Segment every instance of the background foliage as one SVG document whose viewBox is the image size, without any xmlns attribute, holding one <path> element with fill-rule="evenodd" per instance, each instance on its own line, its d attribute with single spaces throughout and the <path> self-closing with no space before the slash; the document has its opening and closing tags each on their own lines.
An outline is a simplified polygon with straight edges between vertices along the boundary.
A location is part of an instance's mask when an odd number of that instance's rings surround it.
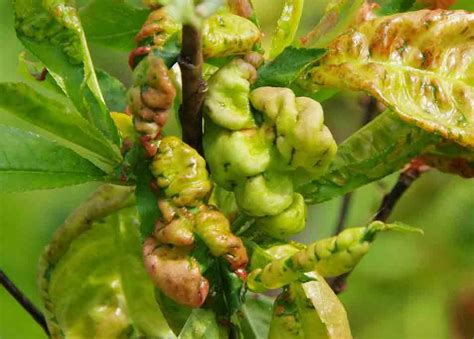
<svg viewBox="0 0 474 339">
<path fill-rule="evenodd" d="M 394 234 L 380 238 L 349 280 L 349 289 L 340 297 L 348 310 L 354 338 L 451 338 L 452 310 L 457 296 L 471 286 L 471 295 L 474 284 L 474 180 L 469 181 L 433 171 L 423 176 L 401 200 L 392 218 L 424 229 L 425 237 L 410 237 Z M 96 185 L 88 184 L 70 188 L 15 194 L 0 194 L 0 266 L 36 304 L 40 304 L 35 282 L 38 257 L 53 232 L 63 221 L 69 212 L 94 190 Z M 362 113 L 358 106 L 359 94 L 344 93 L 324 103 L 327 124 L 339 142 L 355 130 L 362 119 Z M 0 54 L 0 81 L 22 81 L 16 67 L 21 47 L 14 34 L 10 0 L 0 0 L 0 40 L 2 47 Z M 43 338 L 42 331 L 2 288 L 0 294 L 0 338 Z M 347 226 L 361 226 L 371 219 L 384 193 L 391 187 L 396 175 L 356 191 Z M 300 235 L 301 239 L 314 239 L 328 236 L 335 226 L 340 200 L 336 199 L 311 209 L 306 234 Z M 92 43 L 91 48 L 95 64 L 104 68 L 128 84 L 131 76 L 126 63 L 127 54 L 108 49 Z M 255 0 L 256 10 L 262 14 L 264 28 L 270 32 L 280 12 L 280 0 Z M 306 1 L 301 28 L 308 28 L 316 22 L 325 5 L 325 1 Z M 0 123 L 21 126 L 22 122 L 0 111 Z M 459 8 L 473 7 L 471 0 L 457 2 Z"/>
</svg>

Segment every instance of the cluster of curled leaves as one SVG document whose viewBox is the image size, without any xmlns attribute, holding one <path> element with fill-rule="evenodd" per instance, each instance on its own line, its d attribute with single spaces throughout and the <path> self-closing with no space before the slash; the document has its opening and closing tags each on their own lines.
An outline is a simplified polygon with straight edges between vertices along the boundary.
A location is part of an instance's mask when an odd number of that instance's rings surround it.
<svg viewBox="0 0 474 339">
<path fill-rule="evenodd" d="M 104 183 L 57 231 L 41 257 L 38 280 L 50 333 L 53 338 L 114 338 L 137 337 L 164 338 L 352 338 L 345 310 L 325 279 L 350 272 L 368 251 L 377 233 L 390 230 L 413 231 L 407 226 L 377 221 L 307 245 L 289 239 L 306 228 L 307 205 L 330 200 L 400 170 L 411 159 L 418 156 L 431 166 L 466 177 L 474 177 L 474 13 L 441 9 L 412 9 L 413 1 L 383 1 L 381 7 L 359 1 L 331 0 L 319 25 L 298 40 L 296 34 L 303 7 L 303 0 L 286 0 L 268 52 L 263 51 L 261 30 L 250 1 L 187 0 L 149 1 L 142 8 L 123 0 L 93 0 L 79 9 L 64 0 L 13 0 L 16 33 L 26 49 L 19 61 L 24 83 L 0 83 L 0 109 L 25 121 L 23 129 L 1 126 L 0 187 L 7 192 L 55 188 L 95 181 Z M 203 151 L 194 149 L 166 129 L 166 122 L 176 114 L 182 99 L 182 85 L 177 66 L 183 38 L 182 25 L 190 25 L 202 34 L 203 76 L 207 83 L 203 106 Z M 379 100 L 387 109 L 338 146 L 325 123 L 321 101 L 339 89 L 363 91 Z M 88 45 L 131 52 L 129 63 L 133 70 L 133 82 L 127 91 L 120 81 L 93 65 Z M 265 291 L 282 288 L 277 298 L 267 297 Z"/>
</svg>

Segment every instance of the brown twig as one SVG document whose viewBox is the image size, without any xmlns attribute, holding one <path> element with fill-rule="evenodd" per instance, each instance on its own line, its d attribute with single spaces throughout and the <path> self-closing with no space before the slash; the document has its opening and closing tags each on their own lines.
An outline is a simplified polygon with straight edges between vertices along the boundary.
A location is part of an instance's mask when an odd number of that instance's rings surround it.
<svg viewBox="0 0 474 339">
<path fill-rule="evenodd" d="M 181 54 L 178 62 L 181 69 L 182 77 L 182 103 L 179 112 L 183 136 L 183 140 L 202 154 L 202 114 L 201 110 L 207 86 L 202 76 L 203 55 L 202 52 L 202 39 L 200 31 L 195 27 L 191 25 L 183 25 L 183 37 Z"/>
<path fill-rule="evenodd" d="M 339 214 L 338 222 L 334 233 L 336 235 L 343 231 L 345 227 L 346 220 L 348 216 L 348 213 L 350 208 L 352 197 L 352 193 L 347 193 L 344 197 L 341 206 Z"/>
<path fill-rule="evenodd" d="M 413 183 L 415 181 L 424 173 L 430 169 L 423 161 L 418 158 L 414 158 L 409 164 L 408 163 L 402 171 L 396 183 L 390 192 L 385 195 L 379 208 L 373 220 L 378 221 L 386 222 L 393 211 L 395 206 L 403 195 Z M 349 276 L 352 271 L 346 273 L 334 278 L 329 281 L 330 286 L 337 295 L 346 289 L 348 275 Z"/>
<path fill-rule="evenodd" d="M 0 271 L 0 281 L 2 285 L 10 294 L 33 318 L 42 328 L 49 337 L 49 332 L 45 318 L 40 310 L 23 294 L 7 276 L 1 269 Z"/>
</svg>

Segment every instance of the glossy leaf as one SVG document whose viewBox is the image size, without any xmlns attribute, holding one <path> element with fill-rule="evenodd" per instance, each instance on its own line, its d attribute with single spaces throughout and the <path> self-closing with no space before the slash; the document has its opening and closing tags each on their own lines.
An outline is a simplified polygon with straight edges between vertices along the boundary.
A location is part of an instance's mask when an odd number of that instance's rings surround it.
<svg viewBox="0 0 474 339">
<path fill-rule="evenodd" d="M 131 51 L 135 46 L 134 38 L 141 28 L 147 18 L 149 13 L 148 9 L 134 7 L 124 0 L 93 0 L 85 7 L 80 10 L 80 17 L 88 42 L 105 46 L 127 52 Z M 98 75 L 100 82 L 100 73 Z"/>
<path fill-rule="evenodd" d="M 329 51 L 309 73 L 313 82 L 320 85 L 367 91 L 398 114 L 400 118 L 431 133 L 441 135 L 447 139 L 468 147 L 474 147 L 474 45 L 472 41 L 474 34 L 474 14 L 462 11 L 424 10 L 369 20 L 339 37 L 331 45 Z"/>
<path fill-rule="evenodd" d="M 178 337 L 178 339 L 220 339 L 219 327 L 214 314 L 211 310 L 207 309 L 196 309 L 192 311 L 192 312 L 181 332 Z"/>
<path fill-rule="evenodd" d="M 118 133 L 108 112 L 103 99 L 88 49 L 84 33 L 75 8 L 63 0 L 27 0 L 18 0 L 14 2 L 15 20 L 17 34 L 23 45 L 45 65 L 58 84 L 71 100 L 80 113 L 109 139 L 118 145 L 119 141 Z"/>
<path fill-rule="evenodd" d="M 42 129 L 53 134 L 56 137 L 69 141 L 86 149 L 100 156 L 102 160 L 109 164 L 114 165 L 120 162 L 121 158 L 120 152 L 117 146 L 111 144 L 99 131 L 80 115 L 75 111 L 62 103 L 42 95 L 36 92 L 30 87 L 21 83 L 0 83 L 0 109 L 5 111 Z"/>
<path fill-rule="evenodd" d="M 133 189 L 125 187 L 107 185 L 102 187 L 87 201 L 76 210 L 56 233 L 44 253 L 40 261 L 39 284 L 47 312 L 48 326 L 53 338 L 68 337 L 82 338 L 101 337 L 120 337 L 124 335 L 166 338 L 176 338 L 168 326 L 154 298 L 154 287 L 148 278 L 142 263 L 141 246 L 135 208 L 127 206 L 133 205 Z"/>
<path fill-rule="evenodd" d="M 259 68 L 258 71 L 257 80 L 253 87 L 274 86 L 287 87 L 294 81 L 297 79 L 304 69 L 324 55 L 325 51 L 324 49 L 300 49 L 292 47 L 288 47 L 272 61 Z"/>
<path fill-rule="evenodd" d="M 270 58 L 274 58 L 282 52 L 287 46 L 291 45 L 295 37 L 299 24 L 303 10 L 304 0 L 285 0 L 280 18 L 278 20 L 276 29 L 273 34 L 271 47 L 270 52 Z"/>
<path fill-rule="evenodd" d="M 48 189 L 78 184 L 86 182 L 104 180 L 105 173 L 88 161 L 72 151 L 38 135 L 14 128 L 4 126 L 0 126 L 0 188 L 2 192 L 15 192 L 38 189 Z"/>
<path fill-rule="evenodd" d="M 422 152 L 430 145 L 438 142 L 439 138 L 401 120 L 392 111 L 387 111 L 359 130 L 338 146 L 336 156 L 325 175 L 309 184 L 303 186 L 298 189 L 309 203 L 316 203 L 328 200 L 354 190 L 369 183 L 380 179 L 400 169 L 411 159 Z"/>
<path fill-rule="evenodd" d="M 273 315 L 270 327 L 269 338 L 276 339 L 285 339 L 289 338 L 300 339 L 351 339 L 352 337 L 346 312 L 343 306 L 335 294 L 322 277 L 315 273 L 311 273 L 311 278 L 313 281 L 302 284 L 296 283 L 292 284 L 279 295 L 276 300 L 273 309 Z"/>
<path fill-rule="evenodd" d="M 340 34 L 347 30 L 355 21 L 360 10 L 364 3 L 364 0 L 330 0 L 326 8 L 324 15 L 314 29 L 301 39 L 304 46 L 318 48 L 324 48 L 328 46 L 328 44 Z"/>
<path fill-rule="evenodd" d="M 96 70 L 98 81 L 107 107 L 109 111 L 114 112 L 124 112 L 127 104 L 127 95 L 126 93 L 127 91 L 124 85 L 121 81 L 109 74 L 103 70 Z"/>
</svg>

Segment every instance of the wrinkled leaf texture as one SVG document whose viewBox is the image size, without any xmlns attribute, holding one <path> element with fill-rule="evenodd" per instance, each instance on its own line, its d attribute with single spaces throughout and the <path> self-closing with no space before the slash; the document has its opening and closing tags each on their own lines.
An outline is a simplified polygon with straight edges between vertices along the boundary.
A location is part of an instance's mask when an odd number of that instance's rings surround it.
<svg viewBox="0 0 474 339">
<path fill-rule="evenodd" d="M 104 185 L 87 201 L 68 217 L 63 226 L 56 232 L 41 258 L 38 282 L 46 310 L 48 325 L 52 338 L 71 337 L 78 338 L 131 336 L 142 337 L 176 338 L 168 326 L 154 297 L 154 287 L 149 279 L 142 262 L 141 245 L 135 208 L 133 206 L 133 188 Z"/>
<path fill-rule="evenodd" d="M 45 65 L 58 84 L 67 95 L 79 112 L 91 123 L 95 126 L 110 140 L 117 144 L 119 143 L 118 133 L 106 107 L 99 85 L 88 49 L 86 39 L 78 16 L 74 6 L 63 0 L 14 0 L 15 24 L 18 37 L 25 47 Z"/>
</svg>

